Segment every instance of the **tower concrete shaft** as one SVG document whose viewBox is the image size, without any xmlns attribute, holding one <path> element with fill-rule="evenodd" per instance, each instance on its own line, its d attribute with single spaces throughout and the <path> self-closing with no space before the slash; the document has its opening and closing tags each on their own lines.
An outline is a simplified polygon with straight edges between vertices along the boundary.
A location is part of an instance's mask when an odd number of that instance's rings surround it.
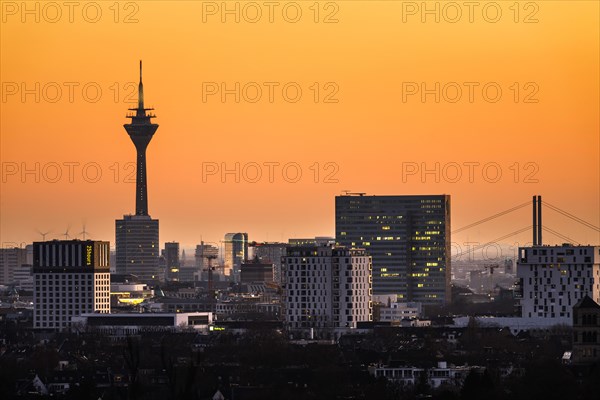
<svg viewBox="0 0 600 400">
<path fill-rule="evenodd" d="M 146 149 L 159 125 L 151 122 L 151 118 L 157 117 L 153 113 L 147 112 L 154 109 L 144 107 L 144 98 L 142 78 L 142 63 L 140 60 L 140 79 L 138 89 L 138 107 L 129 109 L 131 111 L 135 111 L 135 113 L 129 113 L 126 117 L 131 119 L 131 123 L 123 125 L 129 135 L 136 148 L 137 154 L 136 194 L 136 206 L 135 215 L 148 215 L 147 173 L 146 166 Z"/>
</svg>

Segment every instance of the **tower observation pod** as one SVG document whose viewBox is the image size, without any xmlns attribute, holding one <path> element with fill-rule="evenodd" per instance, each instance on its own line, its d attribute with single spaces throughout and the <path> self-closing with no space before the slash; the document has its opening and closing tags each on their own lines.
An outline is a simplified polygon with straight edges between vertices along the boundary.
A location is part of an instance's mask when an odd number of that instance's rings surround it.
<svg viewBox="0 0 600 400">
<path fill-rule="evenodd" d="M 157 117 L 151 112 L 154 108 L 144 108 L 144 95 L 142 79 L 142 61 L 140 61 L 140 78 L 138 88 L 138 104 L 137 108 L 130 108 L 127 117 L 131 119 L 131 123 L 123 125 L 136 148 L 137 154 L 136 193 L 136 200 L 135 215 L 148 216 L 147 172 L 146 165 L 146 149 L 159 125 L 152 123 L 151 119 Z"/>
</svg>

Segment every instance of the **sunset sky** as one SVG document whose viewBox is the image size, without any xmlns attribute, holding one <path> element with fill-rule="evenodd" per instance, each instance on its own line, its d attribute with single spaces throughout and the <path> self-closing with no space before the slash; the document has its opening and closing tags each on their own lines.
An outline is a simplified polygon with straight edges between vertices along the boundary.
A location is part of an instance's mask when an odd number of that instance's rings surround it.
<svg viewBox="0 0 600 400">
<path fill-rule="evenodd" d="M 160 241 L 179 241 L 186 249 L 203 240 L 217 242 L 228 232 L 248 232 L 250 240 L 286 241 L 290 237 L 334 236 L 334 197 L 346 190 L 371 194 L 450 194 L 452 198 L 452 225 L 454 229 L 530 200 L 533 194 L 600 227 L 600 158 L 599 5 L 597 1 L 478 2 L 472 11 L 461 3 L 426 2 L 430 10 L 439 9 L 439 17 L 421 12 L 422 2 L 382 1 L 312 1 L 275 2 L 272 9 L 263 2 L 206 2 L 196 1 L 78 2 L 73 10 L 40 2 L 26 2 L 33 14 L 26 14 L 21 2 L 1 1 L 0 122 L 2 174 L 0 206 L 0 240 L 3 245 L 41 240 L 37 231 L 53 230 L 46 239 L 58 238 L 69 225 L 72 236 L 82 231 L 83 222 L 93 238 L 114 242 L 114 220 L 134 211 L 134 182 L 127 179 L 136 151 L 123 127 L 127 110 L 137 101 L 138 61 L 143 59 L 145 104 L 155 108 L 159 128 L 147 150 L 150 216 L 160 219 Z M 491 240 L 531 224 L 530 207 L 452 237 L 456 243 Z M 544 213 L 544 224 L 581 244 L 600 244 L 600 235 L 549 210 Z M 233 175 L 202 175 L 213 167 L 233 169 L 239 163 L 239 183 Z M 406 175 L 410 167 L 434 169 L 438 162 L 440 173 Z M 523 244 L 531 240 L 529 231 L 506 241 Z M 562 239 L 545 232 L 546 244 L 563 243 Z M 239 15 L 223 13 L 224 4 Z M 236 81 L 239 85 L 239 103 L 235 102 Z M 222 83 L 231 93 L 222 98 Z M 256 178 L 256 165 L 262 168 L 262 177 Z M 298 166 L 303 175 L 293 182 Z M 475 166 L 471 182 L 468 165 Z M 269 164 L 275 172 L 269 182 Z M 463 176 L 455 177 L 458 165 Z M 432 91 L 422 97 L 422 88 Z"/>
</svg>

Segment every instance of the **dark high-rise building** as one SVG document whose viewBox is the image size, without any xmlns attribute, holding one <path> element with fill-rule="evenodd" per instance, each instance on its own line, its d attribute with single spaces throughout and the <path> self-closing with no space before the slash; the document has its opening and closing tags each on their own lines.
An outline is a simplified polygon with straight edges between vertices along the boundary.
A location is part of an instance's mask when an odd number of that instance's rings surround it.
<svg viewBox="0 0 600 400">
<path fill-rule="evenodd" d="M 180 281 L 180 270 L 181 266 L 179 254 L 179 243 L 175 242 L 167 242 L 163 251 L 163 255 L 165 259 L 166 266 L 166 270 L 165 272 L 167 280 L 176 281 Z"/>
<path fill-rule="evenodd" d="M 262 243 L 254 243 L 250 246 L 254 249 L 254 257 L 258 257 L 261 262 L 273 264 L 273 281 L 278 284 L 281 284 L 282 278 L 281 268 L 282 264 L 281 260 L 286 253 L 286 247 L 289 245 L 285 243 L 267 242 Z"/>
<path fill-rule="evenodd" d="M 241 277 L 241 283 L 246 284 L 254 283 L 259 282 L 266 282 L 271 283 L 275 280 L 273 278 L 274 272 L 274 263 L 267 263 L 263 262 L 256 256 L 254 260 L 241 264 L 241 269 L 240 273 Z"/>
<path fill-rule="evenodd" d="M 144 107 L 144 98 L 142 78 L 142 64 L 140 60 L 140 80 L 138 88 L 138 107 L 130 109 L 131 113 L 126 116 L 131 119 L 131 123 L 123 125 L 136 148 L 137 156 L 135 215 L 126 215 L 122 220 L 116 220 L 116 273 L 121 274 L 130 274 L 137 275 L 143 281 L 158 280 L 160 275 L 158 263 L 159 251 L 159 222 L 148 215 L 147 175 L 146 162 L 146 149 L 158 126 L 150 121 L 156 116 L 149 111 L 154 109 Z"/>
<path fill-rule="evenodd" d="M 136 275 L 140 281 L 145 282 L 159 279 L 160 273 L 158 264 L 159 254 L 159 221 L 148 216 L 139 216 L 127 215 L 122 219 L 116 221 L 116 274 L 127 274 Z"/>
<path fill-rule="evenodd" d="M 71 318 L 84 313 L 110 313 L 110 299 L 109 242 L 104 241 L 54 240 L 55 241 L 37 242 L 33 244 L 34 307 L 34 315 L 33 328 L 38 329 L 61 330 L 71 326 Z"/>
<path fill-rule="evenodd" d="M 372 256 L 373 272 L 373 293 L 377 295 L 396 294 L 399 301 L 416 302 L 427 304 L 449 303 L 450 299 L 450 279 L 451 275 L 450 254 L 450 195 L 400 196 L 369 196 L 359 194 L 336 196 L 336 242 L 343 246 L 363 248 Z"/>
</svg>

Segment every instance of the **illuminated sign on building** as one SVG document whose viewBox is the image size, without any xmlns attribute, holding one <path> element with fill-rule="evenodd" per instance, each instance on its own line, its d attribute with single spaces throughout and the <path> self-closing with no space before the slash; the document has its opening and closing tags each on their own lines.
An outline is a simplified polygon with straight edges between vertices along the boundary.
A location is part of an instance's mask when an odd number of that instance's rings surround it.
<svg viewBox="0 0 600 400">
<path fill-rule="evenodd" d="M 92 245 L 87 245 L 86 248 L 86 265 L 88 266 L 92 265 L 92 258 L 93 250 Z"/>
<path fill-rule="evenodd" d="M 212 326 L 209 326 L 209 331 L 224 331 L 225 329 L 224 327 L 214 326 L 210 325 Z"/>
</svg>

